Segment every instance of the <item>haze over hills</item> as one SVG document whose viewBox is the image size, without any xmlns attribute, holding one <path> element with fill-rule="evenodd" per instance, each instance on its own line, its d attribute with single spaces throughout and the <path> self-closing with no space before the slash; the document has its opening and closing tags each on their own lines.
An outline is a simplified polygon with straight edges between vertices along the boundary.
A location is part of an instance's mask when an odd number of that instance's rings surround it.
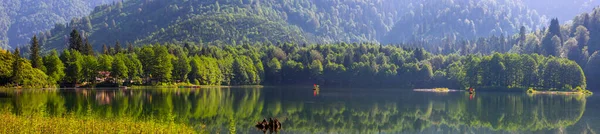
<svg viewBox="0 0 600 134">
<path fill-rule="evenodd" d="M 0 0 L 0 47 L 5 48 L 13 47 L 20 44 L 22 45 L 28 43 L 32 35 L 47 31 L 56 24 L 69 22 L 73 17 L 80 17 L 88 15 L 94 7 L 115 1 L 116 0 Z M 43 33 L 47 35 L 52 33 Z"/>
<path fill-rule="evenodd" d="M 458 1 L 446 0 L 364 0 L 356 1 L 334 0 L 327 1 L 313 0 L 304 1 L 282 0 L 232 0 L 218 1 L 195 0 L 153 1 L 131 0 L 118 4 L 98 7 L 90 16 L 79 19 L 67 25 L 57 27 L 52 30 L 53 35 L 48 37 L 48 48 L 64 48 L 66 43 L 65 36 L 69 34 L 73 28 L 83 31 L 97 51 L 104 44 L 113 45 L 116 41 L 143 44 L 162 42 L 198 42 L 209 43 L 272 42 L 328 43 L 341 42 L 367 42 L 400 43 L 409 42 L 415 40 L 439 40 L 450 34 L 459 38 L 471 38 L 494 35 L 506 35 L 516 33 L 520 26 L 525 26 L 531 29 L 537 29 L 547 24 L 547 20 L 526 7 L 521 1 L 515 0 L 498 1 L 492 0 L 462 0 Z"/>
<path fill-rule="evenodd" d="M 46 49 L 64 48 L 66 42 L 65 38 L 74 27 L 84 33 L 97 51 L 105 44 L 113 45 L 116 41 L 143 44 L 162 42 L 202 42 L 207 43 L 272 42 L 328 43 L 341 42 L 378 42 L 388 44 L 408 43 L 418 41 L 436 42 L 449 37 L 456 39 L 473 39 L 479 37 L 510 35 L 517 33 L 520 26 L 525 26 L 529 31 L 543 28 L 547 25 L 550 17 L 558 17 L 562 21 L 571 20 L 575 15 L 589 10 L 600 2 L 592 0 L 556 1 L 548 2 L 537 0 L 363 0 L 356 1 L 338 0 L 321 1 L 317 0 L 298 1 L 288 0 L 227 0 L 223 1 L 207 0 L 175 0 L 171 1 L 161 0 L 130 0 L 99 6 L 105 3 L 110 3 L 115 0 L 105 0 L 89 2 L 83 1 L 69 2 L 58 0 L 40 2 L 11 0 L 6 0 L 0 6 L 0 10 L 6 10 L 11 12 L 0 12 L 0 18 L 9 18 L 0 20 L 1 47 L 6 48 L 27 44 L 33 33 L 40 34 Z M 39 33 L 65 21 L 70 24 L 58 25 L 50 31 Z M 562 7 L 568 7 L 570 10 L 558 10 Z M 84 16 L 97 6 L 89 16 Z M 72 17 L 83 17 L 71 20 Z"/>
<path fill-rule="evenodd" d="M 576 16 L 582 13 L 588 12 L 600 5 L 600 0 L 522 0 L 529 9 L 536 10 L 539 15 L 544 15 L 548 18 L 559 18 L 560 21 L 565 22 L 571 20 Z"/>
</svg>

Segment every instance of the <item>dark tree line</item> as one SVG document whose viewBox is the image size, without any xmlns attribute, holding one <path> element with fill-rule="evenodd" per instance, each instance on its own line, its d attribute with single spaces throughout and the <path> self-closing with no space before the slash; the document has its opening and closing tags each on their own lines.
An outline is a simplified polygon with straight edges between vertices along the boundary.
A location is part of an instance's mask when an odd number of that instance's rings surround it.
<svg viewBox="0 0 600 134">
<path fill-rule="evenodd" d="M 381 45 L 368 43 L 307 45 L 288 43 L 248 43 L 233 45 L 206 45 L 189 42 L 182 45 L 174 44 L 157 44 L 138 47 L 128 45 L 127 50 L 122 49 L 118 41 L 112 47 L 106 46 L 102 53 L 87 52 L 87 47 L 80 47 L 85 39 L 73 29 L 70 46 L 59 54 L 55 51 L 41 58 L 43 65 L 32 69 L 40 71 L 50 82 L 43 82 L 65 85 L 94 85 L 110 83 L 121 85 L 158 85 L 178 83 L 189 83 L 201 85 L 293 85 L 320 84 L 330 86 L 363 86 L 415 88 L 440 87 L 462 88 L 467 87 L 533 87 L 546 89 L 569 90 L 579 87 L 586 88 L 586 81 L 582 69 L 576 62 L 552 56 L 548 57 L 535 54 L 513 54 L 471 55 L 461 56 L 456 54 L 442 55 L 434 55 L 421 48 L 406 48 L 396 45 Z M 29 60 L 14 56 L 13 59 L 22 59 L 13 66 L 31 65 Z M 35 41 L 32 41 L 30 58 L 36 58 Z M 19 81 L 9 80 L 4 83 L 21 84 Z M 13 71 L 12 77 L 19 76 L 18 71 Z"/>
</svg>

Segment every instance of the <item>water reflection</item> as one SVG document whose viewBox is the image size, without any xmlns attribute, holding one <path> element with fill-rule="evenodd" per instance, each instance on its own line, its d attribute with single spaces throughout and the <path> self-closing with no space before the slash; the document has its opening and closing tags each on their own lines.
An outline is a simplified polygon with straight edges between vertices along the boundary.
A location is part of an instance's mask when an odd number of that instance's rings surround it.
<svg viewBox="0 0 600 134">
<path fill-rule="evenodd" d="M 577 124 L 578 127 L 591 124 L 579 123 L 586 109 L 586 98 L 579 96 L 529 96 L 522 94 L 484 93 L 470 94 L 463 92 L 440 94 L 406 91 L 383 91 L 373 92 L 369 90 L 345 91 L 326 90 L 322 91 L 299 89 L 290 88 L 286 89 L 271 88 L 218 89 L 159 89 L 137 90 L 64 90 L 52 92 L 0 92 L 0 108 L 18 115 L 59 116 L 70 114 L 84 117 L 107 118 L 127 117 L 142 120 L 171 121 L 190 124 L 200 129 L 206 129 L 212 133 L 236 133 L 257 132 L 257 128 L 262 132 L 313 133 L 397 133 L 404 132 L 408 133 L 436 131 L 488 133 L 497 132 L 550 132 L 569 131 L 568 127 Z M 598 128 L 582 127 L 582 131 L 593 131 Z M 274 121 L 257 122 L 269 118 L 278 119 Z M 273 126 L 273 124 L 284 124 L 285 130 L 280 126 Z"/>
</svg>

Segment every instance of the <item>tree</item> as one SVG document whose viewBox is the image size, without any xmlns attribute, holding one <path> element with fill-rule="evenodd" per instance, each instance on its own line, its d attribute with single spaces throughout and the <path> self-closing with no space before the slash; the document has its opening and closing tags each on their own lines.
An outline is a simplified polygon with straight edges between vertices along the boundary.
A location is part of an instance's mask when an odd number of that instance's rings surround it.
<svg viewBox="0 0 600 134">
<path fill-rule="evenodd" d="M 98 71 L 110 71 L 112 70 L 112 66 L 114 59 L 112 56 L 103 54 L 103 55 L 98 56 L 98 63 L 99 63 L 98 67 Z"/>
<path fill-rule="evenodd" d="M 168 82 L 171 80 L 172 74 L 173 66 L 171 63 L 172 55 L 168 53 L 168 50 L 166 46 L 154 46 L 154 51 L 155 57 L 153 57 L 153 62 L 150 63 L 158 63 L 154 65 L 153 66 L 153 72 L 151 72 L 152 76 L 156 78 L 162 82 Z"/>
<path fill-rule="evenodd" d="M 130 43 L 128 43 L 128 53 L 134 53 L 134 48 L 132 44 Z"/>
<path fill-rule="evenodd" d="M 526 39 L 526 34 L 527 32 L 525 27 L 523 26 L 521 26 L 520 29 L 519 34 L 519 38 L 518 42 L 522 47 L 522 44 L 524 44 L 527 38 Z"/>
<path fill-rule="evenodd" d="M 74 28 L 70 34 L 69 43 L 69 49 L 75 50 L 77 51 L 81 51 L 83 48 L 83 41 L 81 36 L 79 32 L 75 29 Z"/>
<path fill-rule="evenodd" d="M 320 79 L 320 78 L 323 73 L 323 67 L 322 63 L 318 60 L 313 60 L 309 67 L 310 71 L 311 77 L 316 80 Z"/>
<path fill-rule="evenodd" d="M 46 69 L 46 72 L 45 72 L 54 83 L 55 83 L 62 80 L 65 75 L 66 75 L 64 71 L 65 69 L 65 67 L 63 63 L 60 59 L 56 50 L 52 50 L 49 55 L 43 58 L 43 62 Z"/>
<path fill-rule="evenodd" d="M 178 54 L 177 59 L 173 61 L 173 65 L 174 69 L 173 72 L 174 78 L 177 82 L 177 80 L 183 81 L 182 82 L 186 80 L 189 72 L 191 71 L 191 67 L 189 61 L 188 57 L 187 59 L 187 54 L 186 54 L 182 52 Z"/>
<path fill-rule="evenodd" d="M 115 77 L 115 82 L 119 84 L 119 85 L 123 84 L 121 82 L 122 79 L 128 78 L 128 68 L 125 63 L 126 57 L 124 54 L 118 54 L 114 56 L 116 57 L 115 58 L 113 62 L 112 67 L 111 75 L 114 79 Z"/>
<path fill-rule="evenodd" d="M 39 53 L 40 53 L 40 48 L 37 37 L 35 34 L 34 36 L 31 40 L 30 53 L 31 63 L 33 68 L 37 68 L 40 69 L 44 67 L 42 61 L 42 59 Z"/>
<path fill-rule="evenodd" d="M 106 44 L 103 44 L 103 48 L 102 51 L 104 55 L 108 55 L 109 53 L 109 49 Z"/>
<path fill-rule="evenodd" d="M 559 37 L 555 35 L 555 36 L 552 37 L 550 42 L 544 43 L 544 54 L 548 56 L 559 56 L 557 51 L 558 49 L 561 45 L 561 41 Z"/>
<path fill-rule="evenodd" d="M 142 65 L 141 61 L 140 61 L 135 53 L 132 53 L 128 55 L 128 57 L 129 59 L 125 61 L 125 63 L 128 68 L 128 75 L 130 80 L 139 79 L 139 78 L 143 71 Z"/>
<path fill-rule="evenodd" d="M 153 46 L 143 46 L 138 54 L 137 54 L 140 61 L 141 61 L 143 70 L 143 75 L 146 77 L 151 78 L 152 74 L 153 73 L 155 69 L 154 65 L 158 64 L 154 58 L 155 57 L 155 53 L 152 47 Z"/>
<path fill-rule="evenodd" d="M 94 55 L 94 51 L 92 46 L 89 42 L 88 38 L 86 38 L 85 41 L 85 43 L 82 53 L 86 55 Z"/>
<path fill-rule="evenodd" d="M 575 34 L 575 38 L 577 42 L 577 47 L 578 45 L 579 50 L 581 50 L 586 46 L 588 46 L 588 42 L 590 39 L 590 34 L 588 30 L 585 26 L 578 26 L 576 29 Z M 589 52 L 589 53 L 593 53 L 595 50 L 588 48 Z"/>
<path fill-rule="evenodd" d="M 121 53 L 122 52 L 120 43 L 118 42 L 120 41 L 116 41 L 116 43 L 114 47 L 115 52 L 114 53 L 114 54 Z"/>
<path fill-rule="evenodd" d="M 267 64 L 267 70 L 268 70 L 267 74 L 266 79 L 270 79 L 270 81 L 274 82 L 270 84 L 279 84 L 281 81 L 282 80 L 281 75 L 281 71 L 282 67 L 280 62 L 279 61 L 277 57 L 273 57 Z"/>
<path fill-rule="evenodd" d="M 75 50 L 65 50 L 61 56 L 61 60 L 65 63 L 65 72 L 66 76 L 64 78 L 65 82 L 72 84 L 74 84 L 74 86 L 76 86 L 82 78 L 82 72 L 81 74 L 82 66 L 82 57 L 80 52 Z"/>
<path fill-rule="evenodd" d="M 572 38 L 565 42 L 565 43 L 563 46 L 561 54 L 561 57 L 570 59 L 571 60 L 578 62 L 576 63 L 581 63 L 581 62 L 584 58 L 583 56 L 582 49 L 579 49 L 581 48 L 577 46 L 578 42 L 576 39 Z"/>
<path fill-rule="evenodd" d="M 93 82 L 93 83 L 95 82 L 98 75 L 99 67 L 99 63 L 97 59 L 92 55 L 84 55 L 82 61 L 82 71 L 81 69 L 82 76 L 84 81 Z"/>
<path fill-rule="evenodd" d="M 189 77 L 191 80 L 198 81 L 197 85 L 198 84 L 207 85 L 220 85 L 223 79 L 219 65 L 219 64 L 215 58 L 207 57 L 204 56 L 200 57 L 196 56 L 190 60 L 191 72 L 189 73 Z"/>
<path fill-rule="evenodd" d="M 23 70 L 22 66 L 23 62 L 20 55 L 20 51 L 19 48 L 15 48 L 15 50 L 13 54 L 14 58 L 12 69 L 12 74 L 11 78 L 14 83 L 18 85 L 22 83 L 19 82 L 22 82 L 20 78 L 23 74 Z"/>
<path fill-rule="evenodd" d="M 589 60 L 586 64 L 585 70 L 585 74 L 588 79 L 589 88 L 596 89 L 600 88 L 600 77 L 597 76 L 600 76 L 600 67 L 600 53 L 597 51 L 590 56 Z"/>
<path fill-rule="evenodd" d="M 560 37 L 562 37 L 560 31 L 560 26 L 558 20 L 559 19 L 552 19 L 551 22 L 550 26 L 549 26 L 543 41 L 542 42 L 543 47 L 544 51 L 544 54 L 547 55 L 557 56 L 557 47 L 559 47 L 562 43 Z M 553 37 L 557 37 L 556 39 Z M 558 46 L 555 44 L 559 44 Z"/>
</svg>

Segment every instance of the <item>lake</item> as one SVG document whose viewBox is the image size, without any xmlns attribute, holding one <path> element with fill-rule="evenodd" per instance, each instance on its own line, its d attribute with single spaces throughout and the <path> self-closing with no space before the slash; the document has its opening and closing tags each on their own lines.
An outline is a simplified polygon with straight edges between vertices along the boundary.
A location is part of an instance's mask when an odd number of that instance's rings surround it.
<svg viewBox="0 0 600 134">
<path fill-rule="evenodd" d="M 34 116 L 55 117 L 68 116 L 73 119 L 82 118 L 86 121 L 95 120 L 106 120 L 122 118 L 152 122 L 169 122 L 186 125 L 201 133 L 264 133 L 255 127 L 258 122 L 270 118 L 276 118 L 283 124 L 280 133 L 600 133 L 600 96 L 596 95 L 590 97 L 555 95 L 528 95 L 524 93 L 479 92 L 474 95 L 464 92 L 437 93 L 398 89 L 358 89 L 322 88 L 318 92 L 308 88 L 264 87 L 266 88 L 228 88 L 182 89 L 158 88 L 119 90 L 104 90 L 66 89 L 54 91 L 41 91 L 29 90 L 0 92 L 0 109 L 17 117 L 30 117 Z"/>
</svg>

